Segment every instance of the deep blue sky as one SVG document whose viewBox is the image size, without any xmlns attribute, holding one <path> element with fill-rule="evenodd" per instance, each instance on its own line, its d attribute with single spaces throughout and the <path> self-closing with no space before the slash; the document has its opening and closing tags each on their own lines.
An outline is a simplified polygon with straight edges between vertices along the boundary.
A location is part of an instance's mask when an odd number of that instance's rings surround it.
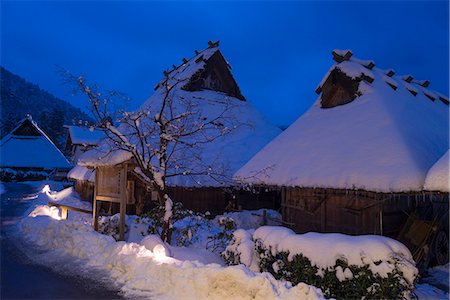
<svg viewBox="0 0 450 300">
<path fill-rule="evenodd" d="M 208 40 L 220 40 L 222 53 L 233 67 L 232 71 L 245 97 L 275 124 L 289 124 L 302 114 L 316 99 L 315 88 L 332 64 L 330 52 L 335 48 L 352 49 L 355 55 L 363 59 L 373 59 L 380 68 L 393 68 L 400 74 L 411 74 L 420 79 L 430 79 L 432 88 L 448 95 L 449 81 L 449 18 L 448 1 L 407 2 L 403 1 L 351 2 L 338 1 L 330 2 L 110 2 L 103 1 L 53 2 L 1 1 L 1 64 L 15 73 L 79 107 L 86 107 L 86 101 L 71 96 L 68 87 L 61 84 L 62 80 L 56 71 L 55 65 L 61 66 L 76 74 L 82 74 L 103 86 L 125 92 L 133 98 L 132 108 L 136 107 L 152 94 L 154 85 L 162 78 L 162 71 L 174 64 L 180 64 L 182 57 L 192 57 L 194 49 L 205 49 Z"/>
</svg>

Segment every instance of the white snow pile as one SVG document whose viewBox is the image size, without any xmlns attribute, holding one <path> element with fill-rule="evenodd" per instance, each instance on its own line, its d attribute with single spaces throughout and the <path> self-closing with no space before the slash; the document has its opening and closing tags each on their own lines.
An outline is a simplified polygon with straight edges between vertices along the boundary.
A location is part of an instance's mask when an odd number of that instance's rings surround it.
<svg viewBox="0 0 450 300">
<path fill-rule="evenodd" d="M 241 229 L 255 229 L 263 225 L 277 225 L 281 224 L 282 220 L 281 214 L 276 211 L 268 209 L 253 210 L 255 211 L 246 210 L 238 212 L 227 212 L 221 215 L 215 217 L 214 221 L 218 223 L 221 218 L 229 218 L 233 220 L 236 224 L 236 228 Z M 263 222 L 263 211 L 266 211 L 266 224 L 262 224 Z"/>
<path fill-rule="evenodd" d="M 68 220 L 59 220 L 54 212 L 42 205 L 37 207 L 30 216 L 23 219 L 20 225 L 20 229 L 26 239 L 38 245 L 40 249 L 71 256 L 85 263 L 90 267 L 108 271 L 113 279 L 122 286 L 122 290 L 127 297 L 145 297 L 163 299 L 324 299 L 320 290 L 312 286 L 301 284 L 294 286 L 287 282 L 278 281 L 271 275 L 267 273 L 262 274 L 253 272 L 244 266 L 224 267 L 217 263 L 205 264 L 196 259 L 205 253 L 193 248 L 173 247 L 164 243 L 157 237 L 153 235 L 142 238 L 139 243 L 127 242 L 117 242 L 110 236 L 100 234 L 92 229 L 90 218 L 72 218 L 70 215 Z M 49 200 L 70 203 L 74 206 L 80 207 L 81 201 L 76 202 L 71 189 L 64 190 L 58 193 L 53 192 L 47 187 L 40 196 L 38 203 L 44 203 Z"/>
<path fill-rule="evenodd" d="M 256 249 L 259 246 L 270 251 L 273 256 L 283 252 L 288 252 L 288 260 L 292 260 L 295 255 L 302 255 L 310 260 L 312 265 L 318 267 L 319 272 L 334 267 L 337 260 L 345 260 L 349 265 L 360 266 L 368 265 L 373 274 L 377 274 L 385 278 L 398 266 L 409 284 L 413 284 L 418 272 L 410 252 L 404 245 L 397 241 L 387 237 L 372 235 L 353 236 L 336 233 L 319 233 L 311 232 L 303 234 L 296 234 L 290 229 L 279 226 L 264 226 L 253 231 L 237 230 L 234 234 L 234 239 L 227 248 L 228 255 L 238 255 L 241 262 L 256 272 L 259 268 L 261 256 L 257 254 Z M 349 270 L 342 270 L 335 275 L 342 280 L 353 277 L 352 273 L 348 275 Z M 276 273 L 277 266 L 273 266 Z"/>
<path fill-rule="evenodd" d="M 375 67 L 371 70 L 361 65 L 360 61 L 352 57 L 349 61 L 334 64 L 330 71 L 337 68 L 351 77 L 373 77 L 373 83 L 362 80 L 359 85 L 360 96 L 356 97 L 351 103 L 330 108 L 321 108 L 321 95 L 313 106 L 288 128 L 267 145 L 259 152 L 233 176 L 236 180 L 249 184 L 260 184 L 280 186 L 316 187 L 346 189 L 362 189 L 381 192 L 419 191 L 423 189 L 427 172 L 433 165 L 449 148 L 449 108 L 443 101 L 449 98 L 442 96 L 443 102 L 438 93 L 430 92 L 415 81 L 408 83 L 397 76 L 389 77 L 381 70 Z M 436 95 L 434 102 L 425 95 Z M 415 97 L 410 90 L 417 92 Z M 393 89 L 388 83 L 398 88 Z"/>
<path fill-rule="evenodd" d="M 449 166 L 450 161 L 449 154 L 448 150 L 432 167 L 429 171 L 427 175 L 424 188 L 425 190 L 436 191 L 449 192 L 450 190 L 449 171 L 450 173 Z"/>
<path fill-rule="evenodd" d="M 0 182 L 0 195 L 6 192 L 6 190 L 3 184 Z"/>
<path fill-rule="evenodd" d="M 75 167 L 68 172 L 67 177 L 69 179 L 84 181 L 95 182 L 95 170 L 91 169 L 89 169 L 86 167 L 78 165 L 75 166 Z"/>
<path fill-rule="evenodd" d="M 192 136 L 184 137 L 183 142 L 176 144 L 179 150 L 172 153 L 168 173 L 181 173 L 182 175 L 168 178 L 168 184 L 175 186 L 228 186 L 232 181 L 232 175 L 265 145 L 282 131 L 278 128 L 271 124 L 248 102 L 229 96 L 224 93 L 211 90 L 189 91 L 182 89 L 185 82 L 206 65 L 204 61 L 220 50 L 216 46 L 202 51 L 178 68 L 170 73 L 168 83 L 175 85 L 169 94 L 173 107 L 169 113 L 178 116 L 192 116 L 187 122 L 194 128 L 206 120 L 215 120 L 219 117 L 223 126 L 218 137 L 216 130 L 200 131 Z M 89 151 L 82 155 L 78 163 L 83 166 L 95 166 L 114 165 L 128 160 L 132 157 L 130 153 L 124 150 L 116 150 L 118 147 L 106 140 L 101 142 L 98 148 Z M 135 113 L 144 113 L 147 117 L 139 119 L 139 125 L 145 133 L 153 126 L 152 119 L 161 114 L 161 104 L 165 96 L 166 88 L 159 82 L 154 93 Z M 121 123 L 117 129 L 123 136 L 127 136 L 129 145 L 135 145 L 140 153 L 151 150 L 140 150 L 139 143 L 135 136 L 128 134 L 132 129 Z M 156 134 L 148 138 L 150 145 L 157 144 L 158 138 Z M 183 147 L 182 145 L 192 143 L 197 140 L 195 147 Z M 170 140 L 173 136 L 167 133 L 164 137 Z M 182 84 L 174 84 L 182 80 Z M 167 120 L 171 117 L 163 115 Z M 206 136 L 208 141 L 204 142 Z"/>
</svg>

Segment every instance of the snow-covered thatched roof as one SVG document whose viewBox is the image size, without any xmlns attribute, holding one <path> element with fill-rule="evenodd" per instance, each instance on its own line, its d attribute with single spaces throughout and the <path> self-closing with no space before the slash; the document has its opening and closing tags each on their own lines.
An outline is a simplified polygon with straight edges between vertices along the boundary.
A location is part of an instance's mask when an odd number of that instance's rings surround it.
<svg viewBox="0 0 450 300">
<path fill-rule="evenodd" d="M 449 114 L 448 97 L 428 89 L 429 82 L 415 81 L 412 76 L 402 77 L 394 76 L 393 70 L 381 70 L 371 61 L 365 61 L 354 58 L 349 51 L 334 51 L 336 62 L 319 85 L 317 92 L 321 94 L 312 107 L 286 130 L 265 147 L 235 174 L 235 179 L 248 183 L 283 186 L 316 187 L 347 189 L 355 188 L 381 192 L 422 190 L 428 170 L 449 148 Z M 340 76 L 351 79 L 345 89 L 335 84 Z M 347 99 L 339 98 L 347 92 Z"/>
<path fill-rule="evenodd" d="M 429 171 L 426 178 L 425 183 L 424 189 L 426 190 L 435 191 L 450 192 L 450 189 L 449 162 L 450 164 L 449 149 L 433 166 Z"/>
<path fill-rule="evenodd" d="M 174 86 L 171 92 L 177 103 L 189 102 L 193 104 L 198 115 L 211 119 L 225 109 L 229 109 L 227 117 L 235 118 L 238 123 L 243 124 L 210 143 L 202 144 L 199 148 L 202 166 L 184 157 L 183 165 L 192 165 L 192 169 L 207 168 L 211 167 L 213 173 L 217 171 L 223 174 L 222 178 L 228 178 L 228 180 L 214 180 L 209 175 L 192 176 L 188 175 L 184 176 L 171 177 L 168 184 L 179 186 L 214 186 L 229 185 L 233 174 L 265 145 L 281 132 L 279 128 L 269 123 L 242 95 L 231 73 L 231 68 L 221 54 L 218 47 L 218 43 L 210 43 L 209 47 L 199 52 L 189 60 L 183 58 L 183 63 L 165 74 L 168 75 L 169 85 Z M 91 167 L 110 165 L 114 165 L 128 160 L 132 157 L 130 153 L 122 150 L 110 151 L 111 147 L 107 141 L 103 141 L 97 149 L 91 150 L 82 155 L 78 164 Z M 166 92 L 166 86 L 163 80 L 155 86 L 155 93 L 136 111 L 145 112 L 150 116 L 157 115 L 162 100 Z M 205 71 L 217 70 L 221 71 L 219 81 L 204 88 L 206 79 L 200 84 L 198 80 Z M 181 110 L 176 113 L 183 113 Z"/>
<path fill-rule="evenodd" d="M 100 139 L 105 138 L 105 133 L 100 130 L 81 126 L 65 125 L 64 127 L 68 129 L 68 134 L 72 144 L 77 145 L 85 145 L 96 146 Z"/>
<path fill-rule="evenodd" d="M 38 168 L 46 170 L 50 170 L 56 168 L 68 169 L 71 165 L 61 152 L 49 138 L 38 126 L 29 114 L 26 118 L 22 119 L 12 131 L 0 141 L 0 167 L 5 168 Z"/>
</svg>

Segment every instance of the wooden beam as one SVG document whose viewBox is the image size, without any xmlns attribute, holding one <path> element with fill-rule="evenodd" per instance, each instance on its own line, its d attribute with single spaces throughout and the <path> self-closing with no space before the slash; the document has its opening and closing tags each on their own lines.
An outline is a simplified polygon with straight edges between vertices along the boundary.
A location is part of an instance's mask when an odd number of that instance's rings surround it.
<svg viewBox="0 0 450 300">
<path fill-rule="evenodd" d="M 121 171 L 120 178 L 120 186 L 121 184 L 120 191 L 121 197 L 120 208 L 120 212 L 119 231 L 119 240 L 122 241 L 124 240 L 125 230 L 125 216 L 126 212 L 127 194 L 127 164 L 125 163 Z"/>
<path fill-rule="evenodd" d="M 97 204 L 98 185 L 99 179 L 98 181 L 99 173 L 98 168 L 96 168 L 95 171 L 95 181 L 94 188 L 93 207 L 93 227 L 95 231 L 98 231 L 98 214 L 99 208 Z"/>
</svg>

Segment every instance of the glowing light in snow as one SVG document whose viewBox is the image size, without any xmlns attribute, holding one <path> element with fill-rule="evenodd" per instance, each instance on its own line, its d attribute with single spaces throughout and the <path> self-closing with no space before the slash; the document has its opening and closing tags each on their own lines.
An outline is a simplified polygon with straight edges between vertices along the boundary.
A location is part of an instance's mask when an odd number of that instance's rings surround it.
<svg viewBox="0 0 450 300">
<path fill-rule="evenodd" d="M 47 185 L 49 184 L 45 185 L 41 191 L 42 193 L 46 193 L 48 195 L 50 194 L 51 190 L 49 185 Z"/>
<path fill-rule="evenodd" d="M 153 249 L 153 253 L 155 257 L 155 259 L 161 261 L 166 259 L 167 258 L 166 254 L 166 250 L 164 246 L 160 244 L 157 244 Z"/>
</svg>

